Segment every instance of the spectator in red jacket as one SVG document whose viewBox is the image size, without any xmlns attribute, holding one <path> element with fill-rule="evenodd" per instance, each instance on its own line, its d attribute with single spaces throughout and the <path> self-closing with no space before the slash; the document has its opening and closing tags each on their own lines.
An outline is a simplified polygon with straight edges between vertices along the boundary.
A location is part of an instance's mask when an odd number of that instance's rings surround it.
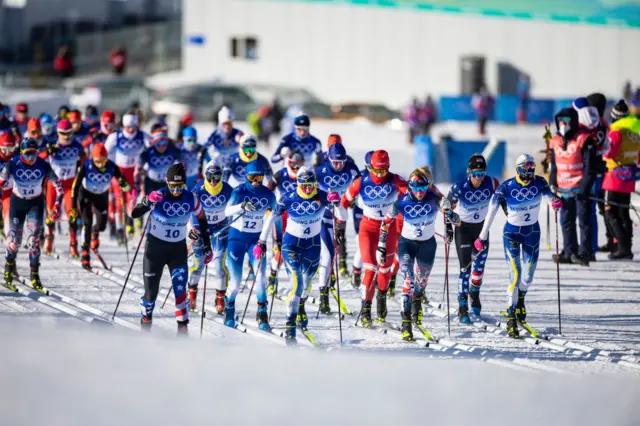
<svg viewBox="0 0 640 426">
<path fill-rule="evenodd" d="M 122 46 L 116 46 L 110 53 L 109 58 L 113 71 L 115 75 L 123 75 L 126 70 L 127 54 L 126 49 Z"/>
<path fill-rule="evenodd" d="M 62 45 L 59 49 L 56 56 L 54 60 L 54 68 L 57 73 L 59 73 L 62 78 L 72 77 L 74 73 L 73 55 L 72 55 L 71 51 L 67 45 Z"/>
</svg>

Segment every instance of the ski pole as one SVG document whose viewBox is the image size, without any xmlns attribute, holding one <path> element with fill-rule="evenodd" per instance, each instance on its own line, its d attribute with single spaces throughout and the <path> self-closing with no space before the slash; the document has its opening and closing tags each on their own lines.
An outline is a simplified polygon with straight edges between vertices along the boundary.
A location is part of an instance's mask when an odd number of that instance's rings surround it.
<svg viewBox="0 0 640 426">
<path fill-rule="evenodd" d="M 138 253 L 145 235 L 152 215 L 153 209 L 149 213 L 149 215 L 143 228 L 138 245 L 134 254 L 133 260 L 130 265 L 123 287 L 112 316 L 112 322 L 115 317 L 120 303 L 123 295 L 132 270 Z"/>
<path fill-rule="evenodd" d="M 449 256 L 450 244 L 448 241 L 445 245 L 445 285 L 446 289 L 447 309 L 447 317 L 448 333 L 450 337 L 450 327 L 451 323 L 450 316 L 450 308 L 449 285 L 449 279 L 448 270 Z"/>
<path fill-rule="evenodd" d="M 200 338 L 202 338 L 203 332 L 203 327 L 204 319 L 206 314 L 205 309 L 206 293 L 207 285 L 208 265 L 205 265 L 205 274 L 204 281 L 203 296 L 201 314 L 201 321 Z"/>
<path fill-rule="evenodd" d="M 336 278 L 336 287 L 338 299 L 339 303 L 341 301 L 340 294 L 339 273 L 339 263 L 337 249 L 337 244 L 336 235 L 337 227 L 335 221 L 335 206 L 332 206 L 332 213 L 334 217 L 334 253 L 335 253 L 333 265 Z M 340 333 L 340 343 L 342 346 L 343 342 L 342 322 L 341 320 L 342 316 L 342 312 L 340 310 L 340 306 L 338 306 L 339 331 Z"/>
<path fill-rule="evenodd" d="M 128 238 L 126 226 L 126 206 L 124 203 L 124 195 L 123 198 L 123 208 L 122 212 L 123 232 L 123 239 L 125 244 L 125 248 L 127 261 L 128 263 L 130 261 L 129 257 L 128 242 Z"/>
<path fill-rule="evenodd" d="M 621 208 L 625 208 L 631 210 L 633 210 L 639 220 L 640 218 L 640 214 L 637 209 L 635 205 L 631 204 L 624 204 L 613 202 L 598 198 L 594 197 L 589 197 L 589 199 L 593 201 L 600 202 Z M 635 223 L 634 224 L 635 226 L 639 226 Z"/>
<path fill-rule="evenodd" d="M 269 308 L 269 314 L 268 321 L 271 322 L 271 317 L 274 303 L 275 297 L 278 291 L 279 280 L 276 275 L 276 277 L 274 289 L 271 299 L 271 304 Z M 280 258 L 278 259 L 277 268 L 276 274 L 278 273 L 279 269 L 280 269 L 283 257 L 282 252 L 282 248 L 280 248 Z"/>
<path fill-rule="evenodd" d="M 556 262 L 557 278 L 557 284 L 558 306 L 558 312 L 559 330 L 559 334 L 561 334 L 561 303 L 560 296 L 561 298 L 560 291 L 560 269 L 559 262 Z M 556 258 L 560 257 L 559 256 L 559 244 L 558 239 L 559 241 L 558 230 L 558 212 L 559 211 L 555 210 L 555 231 L 556 236 L 555 240 L 556 248 Z"/>
<path fill-rule="evenodd" d="M 361 304 L 361 309 L 360 309 L 355 322 L 354 326 L 357 326 L 358 322 L 362 312 L 363 306 L 365 304 Z M 377 269 L 376 269 L 371 285 L 375 285 L 377 277 L 378 271 Z M 365 288 L 365 293 L 366 291 L 366 286 Z M 341 313 L 340 314 L 341 316 Z"/>
<path fill-rule="evenodd" d="M 550 238 L 550 208 L 548 204 L 547 203 L 546 210 L 546 245 L 548 250 L 551 251 Z"/>
<path fill-rule="evenodd" d="M 252 283 L 245 307 L 243 313 L 240 323 L 243 324 L 244 319 L 247 311 L 251 296 L 259 273 L 262 261 L 262 259 L 266 256 L 262 256 L 259 261 L 257 266 L 257 270 L 254 274 L 254 279 Z"/>
</svg>

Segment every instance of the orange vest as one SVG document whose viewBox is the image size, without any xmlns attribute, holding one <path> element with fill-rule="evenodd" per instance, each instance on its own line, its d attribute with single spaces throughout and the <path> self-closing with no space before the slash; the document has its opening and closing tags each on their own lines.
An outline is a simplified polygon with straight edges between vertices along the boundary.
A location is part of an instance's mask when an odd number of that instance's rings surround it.
<svg viewBox="0 0 640 426">
<path fill-rule="evenodd" d="M 574 189 L 580 187 L 580 182 L 584 175 L 583 150 L 584 145 L 590 134 L 580 129 L 568 143 L 566 149 L 562 148 L 564 144 L 562 136 L 557 136 L 553 137 L 550 143 L 550 147 L 553 151 L 554 155 L 557 174 L 556 178 L 558 187 L 566 189 Z"/>
</svg>

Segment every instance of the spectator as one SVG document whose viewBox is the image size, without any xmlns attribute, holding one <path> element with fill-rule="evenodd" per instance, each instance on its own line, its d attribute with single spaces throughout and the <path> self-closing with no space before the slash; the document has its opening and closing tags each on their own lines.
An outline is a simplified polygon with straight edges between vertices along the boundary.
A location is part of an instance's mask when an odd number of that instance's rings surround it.
<svg viewBox="0 0 640 426">
<path fill-rule="evenodd" d="M 411 104 L 407 107 L 403 113 L 403 118 L 405 122 L 409 127 L 409 134 L 408 132 L 409 143 L 413 143 L 414 138 L 419 131 L 419 124 L 420 126 L 419 117 L 419 108 L 418 99 L 414 97 Z"/>
<path fill-rule="evenodd" d="M 433 124 L 435 123 L 436 113 L 435 103 L 430 95 L 427 95 L 426 100 L 424 104 L 418 107 L 418 117 L 420 132 L 423 134 L 428 135 Z"/>
<path fill-rule="evenodd" d="M 517 94 L 519 99 L 519 107 L 518 111 L 517 118 L 518 123 L 526 123 L 528 115 L 528 107 L 530 98 L 530 94 L 531 84 L 530 79 L 527 75 L 521 74 L 519 78 L 517 90 Z"/>
<path fill-rule="evenodd" d="M 68 78 L 74 76 L 74 71 L 73 56 L 71 51 L 66 44 L 60 47 L 54 60 L 54 70 L 63 78 Z"/>
<path fill-rule="evenodd" d="M 480 135 L 484 136 L 486 132 L 486 124 L 493 114 L 494 103 L 494 99 L 489 92 L 485 84 L 482 84 L 477 93 L 472 96 L 472 105 L 476 112 L 479 128 Z"/>
<path fill-rule="evenodd" d="M 630 81 L 627 81 L 624 86 L 623 89 L 623 98 L 625 102 L 629 103 L 631 102 L 632 92 L 632 85 Z"/>
<path fill-rule="evenodd" d="M 182 142 L 183 134 L 183 130 L 188 127 L 192 126 L 193 122 L 193 117 L 190 111 L 189 113 L 185 114 L 180 120 L 175 140 L 179 142 L 180 143 Z"/>
<path fill-rule="evenodd" d="M 127 56 L 126 50 L 124 46 L 118 45 L 109 53 L 109 58 L 114 74 L 119 76 L 124 74 L 126 70 Z"/>
<path fill-rule="evenodd" d="M 281 121 L 283 120 L 284 114 L 283 109 L 281 105 L 278 97 L 275 97 L 272 105 L 268 115 L 270 121 L 272 133 L 278 135 L 281 133 Z"/>
</svg>

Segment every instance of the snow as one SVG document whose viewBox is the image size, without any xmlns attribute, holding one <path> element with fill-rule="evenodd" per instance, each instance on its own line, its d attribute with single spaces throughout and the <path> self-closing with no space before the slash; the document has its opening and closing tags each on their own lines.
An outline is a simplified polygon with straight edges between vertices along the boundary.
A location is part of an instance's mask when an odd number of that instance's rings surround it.
<svg viewBox="0 0 640 426">
<path fill-rule="evenodd" d="M 282 340 L 272 336 L 265 340 L 255 326 L 256 302 L 250 301 L 246 318 L 247 334 L 230 329 L 206 318 L 201 342 L 199 317 L 192 316 L 189 339 L 176 340 L 173 296 L 160 308 L 170 284 L 167 270 L 163 277 L 151 335 L 142 335 L 115 324 L 112 331 L 89 325 L 57 310 L 0 287 L 0 322 L 4 356 L 11 368 L 0 369 L 0 383 L 7 384 L 2 404 L 6 424 L 84 424 L 88 415 L 94 424 L 154 422 L 165 424 L 178 419 L 198 425 L 205 422 L 250 423 L 256 415 L 263 424 L 316 424 L 356 422 L 360 424 L 416 423 L 416 415 L 436 424 L 492 423 L 511 418 L 522 424 L 542 424 L 543 418 L 555 424 L 634 424 L 640 411 L 635 403 L 640 395 L 640 320 L 638 282 L 640 250 L 635 244 L 635 261 L 611 262 L 600 252 L 589 268 L 561 264 L 562 336 L 558 336 L 556 265 L 550 260 L 555 248 L 555 227 L 551 213 L 551 250 L 546 247 L 546 206 L 541 209 L 542 240 L 538 265 L 527 299 L 528 321 L 539 330 L 575 345 L 536 345 L 460 324 L 451 316 L 451 337 L 447 332 L 446 313 L 425 314 L 424 323 L 432 335 L 444 340 L 425 349 L 423 339 L 416 343 L 403 342 L 394 334 L 353 327 L 359 304 L 359 292 L 341 278 L 341 294 L 354 316 L 342 320 L 344 345 L 340 347 L 337 317 L 316 317 L 317 285 L 307 303 L 311 331 L 322 346 L 314 351 L 299 332 L 300 351 L 281 348 Z M 93 266 L 102 276 L 84 271 L 67 256 L 68 237 L 60 233 L 54 242 L 61 259 L 43 256 L 41 269 L 44 286 L 103 312 L 106 319 L 111 317 L 129 266 L 125 250 L 103 234 L 101 252 L 112 273 L 103 272 L 93 257 Z M 313 123 L 312 131 L 324 141 L 330 132 L 341 133 L 349 153 L 360 163 L 366 150 L 384 147 L 391 152 L 392 168 L 408 175 L 415 163 L 402 131 L 347 123 Z M 481 293 L 483 313 L 490 324 L 502 320 L 498 312 L 505 309 L 508 271 L 502 250 L 501 231 L 505 218 L 499 213 L 490 236 L 491 246 Z M 139 254 L 116 317 L 134 330 L 138 324 L 143 260 Z M 494 129 L 509 136 L 508 157 L 542 144 L 539 127 Z M 431 302 L 446 302 L 443 291 L 445 264 L 443 242 L 439 241 L 435 264 L 426 291 Z M 455 309 L 458 261 L 452 249 L 449 270 L 451 310 Z M 277 334 L 284 329 L 284 303 L 276 299 L 271 320 Z M 400 324 L 398 299 L 389 301 L 389 321 Z M 27 250 L 21 249 L 17 266 L 22 276 L 28 277 Z M 351 222 L 347 227 L 349 263 L 357 245 Z M 214 312 L 214 291 L 207 291 L 207 312 Z M 238 295 L 237 310 L 244 308 L 248 290 Z M 281 289 L 290 286 L 283 267 L 280 274 Z M 129 257 L 133 257 L 139 234 L 129 242 Z M 39 410 L 29 410 L 37 397 L 44 398 Z M 444 183 L 438 185 L 445 193 L 449 186 Z M 461 124 L 460 133 L 471 130 Z M 197 127 L 206 136 L 205 125 Z M 604 228 L 600 217 L 601 242 Z"/>
</svg>

